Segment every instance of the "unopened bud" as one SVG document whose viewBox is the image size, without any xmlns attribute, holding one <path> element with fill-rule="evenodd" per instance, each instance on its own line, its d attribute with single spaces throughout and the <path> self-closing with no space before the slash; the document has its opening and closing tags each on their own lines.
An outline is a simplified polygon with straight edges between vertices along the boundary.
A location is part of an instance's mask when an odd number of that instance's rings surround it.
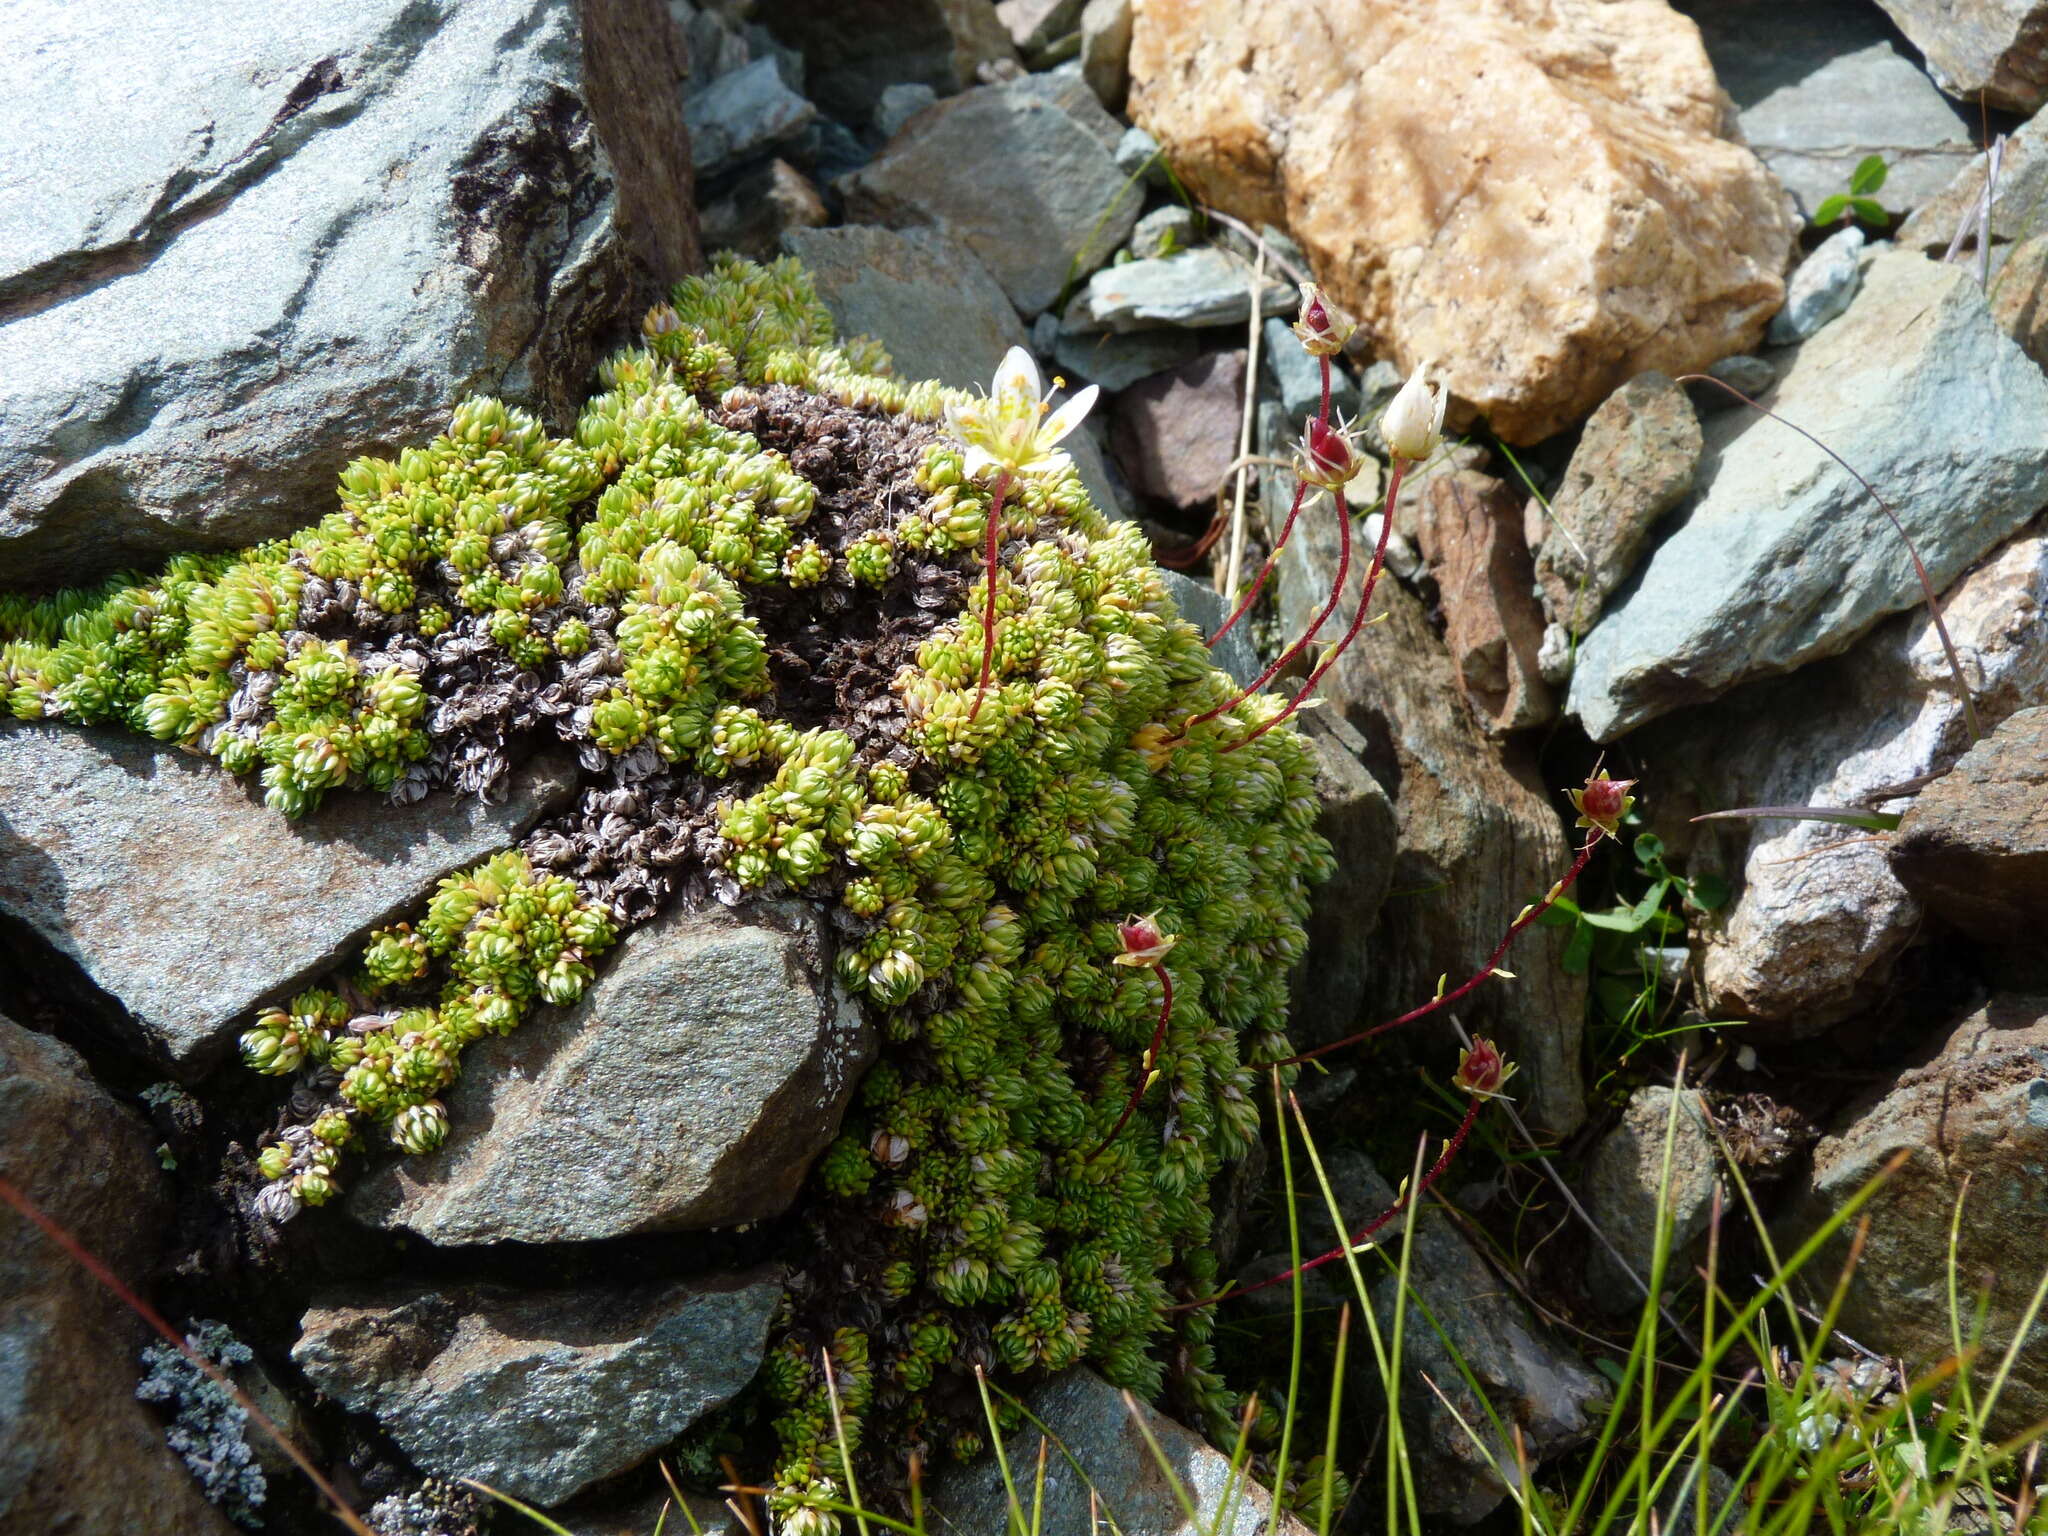
<svg viewBox="0 0 2048 1536">
<path fill-rule="evenodd" d="M 1355 329 L 1355 322 L 1328 303 L 1321 289 L 1313 284 L 1301 284 L 1302 303 L 1299 318 L 1292 328 L 1310 355 L 1326 357 L 1340 353 Z"/>
<path fill-rule="evenodd" d="M 1503 1057 L 1495 1045 L 1486 1037 L 1475 1037 L 1470 1048 L 1461 1052 L 1458 1068 L 1452 1079 L 1453 1086 L 1462 1092 L 1475 1097 L 1490 1098 L 1499 1096 L 1504 1085 L 1517 1069 Z"/>
<path fill-rule="evenodd" d="M 1584 787 L 1567 792 L 1574 806 L 1581 814 L 1575 826 L 1596 830 L 1608 837 L 1618 837 L 1621 820 L 1634 805 L 1634 797 L 1626 793 L 1637 780 L 1614 780 L 1602 769 L 1588 779 Z"/>
<path fill-rule="evenodd" d="M 1381 434 L 1390 452 L 1399 458 L 1415 461 L 1427 460 L 1441 442 L 1442 426 L 1448 401 L 1448 389 L 1442 385 L 1429 385 L 1426 375 L 1431 365 L 1426 362 L 1419 364 L 1385 411 L 1381 421 Z"/>
<path fill-rule="evenodd" d="M 1178 935 L 1165 935 L 1158 926 L 1156 913 L 1145 916 L 1130 916 L 1116 926 L 1123 952 L 1114 957 L 1114 963 L 1134 967 L 1149 967 L 1160 964 L 1178 940 Z"/>
<path fill-rule="evenodd" d="M 1300 479 L 1337 493 L 1359 473 L 1363 461 L 1353 448 L 1348 423 L 1333 428 L 1316 418 L 1307 423 L 1300 455 Z"/>
</svg>

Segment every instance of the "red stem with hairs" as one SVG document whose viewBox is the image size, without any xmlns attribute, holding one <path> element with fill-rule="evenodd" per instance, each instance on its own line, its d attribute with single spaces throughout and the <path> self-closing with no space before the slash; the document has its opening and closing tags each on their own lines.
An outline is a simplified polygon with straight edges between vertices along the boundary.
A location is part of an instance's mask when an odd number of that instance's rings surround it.
<svg viewBox="0 0 2048 1536">
<path fill-rule="evenodd" d="M 1136 1080 L 1122 1112 L 1111 1130 L 1088 1156 L 1091 1161 L 1109 1146 L 1130 1120 L 1141 1100 L 1165 1038 L 1173 1006 L 1173 986 L 1171 977 L 1163 964 L 1156 964 L 1151 968 L 1163 988 L 1163 1001 L 1151 1042 L 1142 1060 Z"/>
<path fill-rule="evenodd" d="M 1419 1019 L 1468 995 L 1493 975 L 1515 938 L 1561 897 L 1583 872 L 1604 834 L 1596 830 L 1589 835 L 1566 874 L 1535 904 L 1527 908 L 1509 928 L 1483 966 L 1460 986 L 1373 1028 L 1289 1058 L 1274 1065 L 1283 1066 L 1299 1064 L 1364 1041 Z"/>
<path fill-rule="evenodd" d="M 1002 508 L 1013 477 L 1006 468 L 997 478 L 992 493 L 987 520 L 984 551 L 987 590 L 984 609 L 984 630 L 980 676 L 976 696 L 968 718 L 971 724 L 977 717 L 991 682 L 996 631 L 997 581 Z"/>
<path fill-rule="evenodd" d="M 1298 481 L 1292 505 L 1274 545 L 1255 580 L 1235 609 L 1207 642 L 1212 650 L 1247 611 L 1254 605 L 1288 543 L 1306 498 L 1307 483 Z M 1331 404 L 1331 366 L 1327 356 L 1318 356 L 1321 373 L 1321 408 L 1317 421 L 1324 426 L 1328 426 Z"/>
<path fill-rule="evenodd" d="M 1170 1310 L 1179 1311 L 1213 1305 L 1267 1288 L 1340 1259 L 1366 1242 L 1430 1189 L 1440 1179 L 1468 1138 L 1483 1099 L 1475 1094 L 1470 1098 L 1463 1118 L 1442 1152 L 1411 1193 L 1398 1198 L 1378 1216 L 1355 1233 L 1346 1244 L 1273 1277 L 1192 1302 L 1180 1304 Z"/>
</svg>

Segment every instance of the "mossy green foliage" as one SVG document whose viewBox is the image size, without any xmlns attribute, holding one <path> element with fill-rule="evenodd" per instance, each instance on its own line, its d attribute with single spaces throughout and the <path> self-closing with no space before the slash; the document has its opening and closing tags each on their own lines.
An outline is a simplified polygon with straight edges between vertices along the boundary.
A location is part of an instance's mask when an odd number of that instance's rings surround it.
<svg viewBox="0 0 2048 1536">
<path fill-rule="evenodd" d="M 963 449 L 941 441 L 923 457 L 924 503 L 840 555 L 857 582 L 886 585 L 905 554 L 974 572 L 964 600 L 895 679 L 911 753 L 882 754 L 841 731 L 779 720 L 750 588 L 815 589 L 835 558 L 804 533 L 814 489 L 778 455 L 708 419 L 704 405 L 730 386 L 786 383 L 862 409 L 934 420 L 948 392 L 891 379 L 872 345 L 838 347 L 800 269 L 725 261 L 648 316 L 647 347 L 614 357 L 570 440 L 493 401 L 470 401 L 432 445 L 347 467 L 340 510 L 291 540 L 33 602 L 0 599 L 0 688 L 17 717 L 121 721 L 262 776 L 273 805 L 296 816 L 342 785 L 390 786 L 429 749 L 419 678 L 297 631 L 294 606 L 307 577 L 342 578 L 423 635 L 472 614 L 519 665 L 541 669 L 582 654 L 594 637 L 563 595 L 612 606 L 623 669 L 588 717 L 587 739 L 613 754 L 651 747 L 668 762 L 736 785 L 717 810 L 727 872 L 744 888 L 834 895 L 857 922 L 836 957 L 840 981 L 870 1004 L 887 1045 L 815 1175 L 809 1222 L 821 1248 L 762 1377 L 780 1441 L 784 1513 L 801 1528 L 803 1493 L 845 1491 L 821 1357 L 829 1349 L 850 1442 L 898 1472 L 905 1448 L 979 1450 L 971 1362 L 1014 1374 L 1090 1361 L 1114 1383 L 1158 1395 L 1166 1334 L 1178 1327 L 1176 1384 L 1219 1432 L 1235 1407 L 1210 1369 L 1205 1313 L 1166 1309 L 1211 1287 L 1209 1181 L 1258 1134 L 1258 1065 L 1283 1058 L 1287 975 L 1302 954 L 1309 887 L 1327 871 L 1307 749 L 1288 728 L 1226 753 L 1280 706 L 1248 698 L 1169 749 L 1181 723 L 1236 694 L 1166 592 L 1141 532 L 1092 508 L 1072 471 L 1018 478 L 1005 499 L 993 689 L 977 711 L 985 587 L 978 560 L 992 489 L 965 476 Z M 243 1043 L 257 1071 L 340 1073 L 332 1106 L 262 1153 L 279 1211 L 332 1197 L 343 1150 L 372 1122 L 408 1150 L 437 1146 L 447 1126 L 439 1101 L 470 1041 L 512 1028 L 533 1004 L 573 1002 L 618 932 L 614 914 L 512 852 L 446 882 L 419 919 L 373 936 L 353 984 L 390 1007 L 354 1021 L 333 992 L 312 992 L 262 1016 Z M 1161 1010 L 1158 978 L 1115 963 L 1119 917 L 1154 909 L 1174 946 L 1171 1026 L 1139 1113 L 1108 1143 Z"/>
</svg>

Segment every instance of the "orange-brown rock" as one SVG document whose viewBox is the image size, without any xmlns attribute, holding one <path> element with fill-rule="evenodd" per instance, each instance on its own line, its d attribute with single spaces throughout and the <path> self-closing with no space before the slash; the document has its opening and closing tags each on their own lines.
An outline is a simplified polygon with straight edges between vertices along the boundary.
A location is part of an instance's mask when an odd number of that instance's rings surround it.
<svg viewBox="0 0 2048 1536">
<path fill-rule="evenodd" d="M 1426 358 L 1437 362 L 1468 418 L 1476 410 L 1509 442 L 1530 443 L 1565 427 L 1645 368 L 1680 374 L 1752 346 L 1780 302 L 1795 231 L 1775 177 L 1722 129 L 1733 118 L 1692 22 L 1653 0 L 1135 0 L 1131 114 L 1159 139 L 1178 175 L 1207 202 L 1247 220 L 1283 223 L 1307 251 L 1319 279 L 1363 320 L 1378 350 L 1405 369 Z"/>
</svg>

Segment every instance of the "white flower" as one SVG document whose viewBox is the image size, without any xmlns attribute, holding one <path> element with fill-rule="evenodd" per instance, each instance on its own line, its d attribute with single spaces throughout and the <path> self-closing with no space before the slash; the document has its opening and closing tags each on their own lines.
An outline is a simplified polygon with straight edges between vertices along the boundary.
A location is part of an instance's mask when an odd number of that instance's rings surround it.
<svg viewBox="0 0 2048 1536">
<path fill-rule="evenodd" d="M 1095 385 L 1083 389 L 1050 415 L 1039 370 L 1027 350 L 1013 346 L 998 367 L 991 392 L 984 398 L 946 407 L 947 423 L 953 434 L 969 448 L 965 467 L 970 478 L 993 466 L 1017 474 L 1055 474 L 1068 468 L 1071 460 L 1055 446 L 1079 426 L 1100 393 Z"/>
<path fill-rule="evenodd" d="M 1448 388 L 1441 384 L 1432 386 L 1425 381 L 1431 364 L 1425 361 L 1419 364 L 1385 411 L 1381 421 L 1381 435 L 1391 453 L 1402 459 L 1420 461 L 1429 458 L 1441 441 L 1441 431 L 1448 399 Z"/>
</svg>

